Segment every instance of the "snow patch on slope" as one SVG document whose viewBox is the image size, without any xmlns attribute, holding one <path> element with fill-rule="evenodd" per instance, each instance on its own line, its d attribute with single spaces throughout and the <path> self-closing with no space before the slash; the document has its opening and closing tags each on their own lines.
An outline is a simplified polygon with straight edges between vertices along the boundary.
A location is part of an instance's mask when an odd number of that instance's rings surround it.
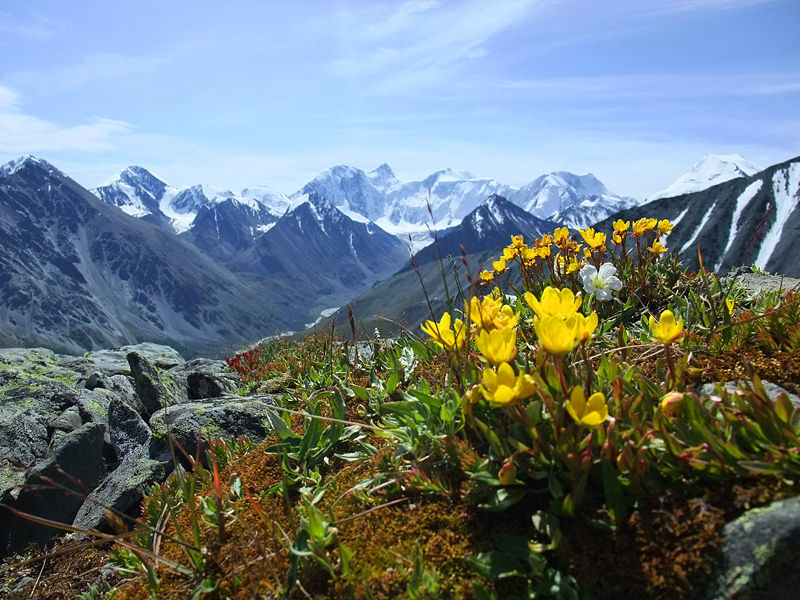
<svg viewBox="0 0 800 600">
<path fill-rule="evenodd" d="M 736 206 L 732 217 L 730 231 L 728 240 L 724 249 L 720 256 L 720 262 L 716 265 L 715 272 L 719 272 L 723 259 L 730 249 L 739 232 L 739 226 L 738 221 L 744 209 L 760 190 L 764 181 L 760 179 L 750 184 L 738 197 Z"/>
<path fill-rule="evenodd" d="M 773 190 L 776 206 L 775 220 L 761 243 L 758 256 L 755 261 L 755 265 L 760 269 L 764 269 L 773 252 L 782 238 L 784 227 L 792 211 L 797 208 L 800 197 L 800 163 L 796 162 L 791 164 L 786 168 L 776 171 L 773 177 Z"/>
</svg>

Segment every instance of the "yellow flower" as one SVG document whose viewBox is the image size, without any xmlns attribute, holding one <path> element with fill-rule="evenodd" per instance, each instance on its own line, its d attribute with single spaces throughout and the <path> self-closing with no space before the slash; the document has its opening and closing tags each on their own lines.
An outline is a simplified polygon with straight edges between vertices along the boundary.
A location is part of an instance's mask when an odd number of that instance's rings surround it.
<svg viewBox="0 0 800 600">
<path fill-rule="evenodd" d="M 593 249 L 598 249 L 604 246 L 606 242 L 606 233 L 596 233 L 593 228 L 587 228 L 579 231 L 585 242 Z"/>
<path fill-rule="evenodd" d="M 621 235 L 627 232 L 631 224 L 631 221 L 624 221 L 621 219 L 616 220 L 618 221 L 613 222 L 614 232 Z"/>
<path fill-rule="evenodd" d="M 563 227 L 559 228 L 556 228 L 554 232 L 554 239 L 556 244 L 560 246 L 566 243 L 569 238 L 569 231 L 567 227 Z"/>
<path fill-rule="evenodd" d="M 527 247 L 521 251 L 521 255 L 525 264 L 529 266 L 533 265 L 538 257 L 538 252 L 537 248 L 529 248 Z"/>
<path fill-rule="evenodd" d="M 464 348 L 466 340 L 466 327 L 461 319 L 456 319 L 451 330 L 451 315 L 446 311 L 442 316 L 439 323 L 430 320 L 426 320 L 425 324 L 421 325 L 422 331 L 428 334 L 434 343 L 448 350 L 456 350 Z"/>
<path fill-rule="evenodd" d="M 608 417 L 608 409 L 605 397 L 600 391 L 592 394 L 587 401 L 582 387 L 577 386 L 570 392 L 570 397 L 565 404 L 565 408 L 570 415 L 578 424 L 593 428 L 597 427 L 603 423 Z"/>
<path fill-rule="evenodd" d="M 553 235 L 548 233 L 543 235 L 541 239 L 537 239 L 535 242 L 535 247 L 541 248 L 546 246 L 550 247 L 549 246 L 555 242 Z"/>
<path fill-rule="evenodd" d="M 497 274 L 505 272 L 506 268 L 506 262 L 505 258 L 501 258 L 497 261 L 492 262 L 494 272 Z"/>
<path fill-rule="evenodd" d="M 729 297 L 725 299 L 725 300 L 729 315 L 732 315 L 734 306 L 734 300 Z"/>
<path fill-rule="evenodd" d="M 653 230 L 657 224 L 657 220 L 654 218 L 643 218 L 638 220 L 633 223 L 633 235 L 638 237 L 648 232 Z"/>
<path fill-rule="evenodd" d="M 483 370 L 481 392 L 485 399 L 495 406 L 505 406 L 518 400 L 530 397 L 536 390 L 536 383 L 530 375 L 524 374 L 515 375 L 511 366 L 507 363 L 502 363 L 496 370 L 489 368 Z"/>
<path fill-rule="evenodd" d="M 542 258 L 546 258 L 550 256 L 551 254 L 551 248 L 548 244 L 548 246 L 543 246 L 536 249 L 536 253 L 538 257 Z"/>
<path fill-rule="evenodd" d="M 515 313 L 510 305 L 504 305 L 502 298 L 499 294 L 499 290 L 495 288 L 494 292 L 486 296 L 481 300 L 473 296 L 470 301 L 469 305 L 465 304 L 465 310 L 469 315 L 471 323 L 480 328 L 489 330 L 494 329 L 503 329 L 512 327 L 516 327 L 519 319 L 519 313 Z"/>
<path fill-rule="evenodd" d="M 550 316 L 558 316 L 561 318 L 567 318 L 576 313 L 582 302 L 580 296 L 576 297 L 572 291 L 568 288 L 558 290 L 549 286 L 542 291 L 541 300 L 537 299 L 531 292 L 526 292 L 524 296 L 526 302 L 534 311 L 539 317 Z"/>
<path fill-rule="evenodd" d="M 670 392 L 662 397 L 660 405 L 663 412 L 674 413 L 678 411 L 684 402 L 684 394 L 679 392 Z"/>
<path fill-rule="evenodd" d="M 567 274 L 572 273 L 578 271 L 582 268 L 582 262 L 578 261 L 577 256 L 572 256 L 569 261 L 567 268 Z"/>
<path fill-rule="evenodd" d="M 517 248 L 510 246 L 503 248 L 503 255 L 502 259 L 509 262 L 513 260 L 519 253 L 519 251 Z"/>
<path fill-rule="evenodd" d="M 486 357 L 492 364 L 497 365 L 512 361 L 517 355 L 516 340 L 517 328 L 510 328 L 508 329 L 494 329 L 490 331 L 482 330 L 476 340 L 476 344 L 478 351 Z"/>
<path fill-rule="evenodd" d="M 494 276 L 494 272 L 492 271 L 484 270 L 480 272 L 480 278 L 482 281 L 482 283 L 489 283 L 493 280 Z"/>
<path fill-rule="evenodd" d="M 579 313 L 577 315 L 579 318 L 579 327 L 578 331 L 579 335 L 579 342 L 584 342 L 590 339 L 598 324 L 598 317 L 596 312 L 592 312 L 588 317 L 585 317 Z"/>
<path fill-rule="evenodd" d="M 524 246 L 524 239 L 522 235 L 512 235 L 512 241 L 511 245 L 515 248 L 520 248 Z"/>
<path fill-rule="evenodd" d="M 615 232 L 612 237 L 613 242 L 618 245 L 622 245 L 624 238 L 624 234 L 620 234 L 616 232 Z"/>
<path fill-rule="evenodd" d="M 658 256 L 663 253 L 667 251 L 667 249 L 660 241 L 656 240 L 653 243 L 652 247 L 648 247 L 647 250 L 656 256 Z"/>
<path fill-rule="evenodd" d="M 658 230 L 660 235 L 667 235 L 670 233 L 674 226 L 668 219 L 663 219 L 658 221 Z"/>
<path fill-rule="evenodd" d="M 670 344 L 678 339 L 684 334 L 683 327 L 684 322 L 681 316 L 676 323 L 674 314 L 669 309 L 662 312 L 659 322 L 656 322 L 652 316 L 649 317 L 649 324 L 654 340 L 666 344 Z"/>
<path fill-rule="evenodd" d="M 539 339 L 539 344 L 544 351 L 553 356 L 561 356 L 573 350 L 581 340 L 583 316 L 579 314 L 573 314 L 565 319 L 560 316 L 545 316 L 534 320 L 534 329 Z"/>
<path fill-rule="evenodd" d="M 498 473 L 498 478 L 501 485 L 506 486 L 511 485 L 516 481 L 517 468 L 513 461 L 513 457 L 504 462 Z"/>
</svg>

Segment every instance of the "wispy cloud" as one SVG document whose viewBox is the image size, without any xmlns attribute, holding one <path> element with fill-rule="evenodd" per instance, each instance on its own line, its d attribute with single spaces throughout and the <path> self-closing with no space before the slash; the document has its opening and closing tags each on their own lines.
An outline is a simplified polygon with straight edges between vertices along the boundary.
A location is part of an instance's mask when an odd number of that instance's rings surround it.
<svg viewBox="0 0 800 600">
<path fill-rule="evenodd" d="M 25 113 L 20 110 L 20 97 L 15 91 L 5 86 L 0 85 L 0 152 L 13 153 L 22 153 L 70 150 L 96 152 L 113 148 L 116 137 L 133 129 L 131 125 L 122 121 L 98 117 L 93 118 L 82 124 L 74 125 L 63 125 Z"/>
<path fill-rule="evenodd" d="M 0 33 L 18 40 L 39 42 L 51 39 L 60 33 L 63 29 L 63 25 L 57 22 L 38 15 L 33 16 L 27 23 L 14 18 L 8 12 L 0 12 Z"/>
<path fill-rule="evenodd" d="M 411 92 L 421 86 L 435 82 L 439 84 L 448 81 L 466 65 L 489 54 L 485 44 L 494 37 L 519 23 L 522 17 L 542 0 L 508 0 L 501 3 L 474 2 L 457 4 L 417 1 L 403 3 L 388 13 L 375 18 L 355 39 L 346 55 L 335 58 L 331 63 L 331 70 L 335 75 L 357 79 L 368 84 L 371 90 L 378 93 L 392 93 L 403 90 Z"/>
<path fill-rule="evenodd" d="M 668 98 L 725 97 L 734 96 L 764 96 L 800 93 L 800 72 L 785 73 L 747 73 L 700 75 L 657 75 L 651 74 L 527 79 L 500 83 L 498 87 L 515 90 L 528 90 L 539 94 L 566 95 L 591 94 L 593 98 L 643 98 L 647 97 Z"/>
<path fill-rule="evenodd" d="M 12 74 L 9 79 L 19 86 L 34 87 L 64 90 L 71 90 L 83 88 L 89 85 L 110 81 L 128 78 L 134 75 L 146 74 L 153 71 L 165 63 L 167 59 L 151 56 L 129 56 L 113 53 L 94 53 L 85 56 L 80 62 L 72 64 L 49 68 L 23 71 Z"/>
</svg>

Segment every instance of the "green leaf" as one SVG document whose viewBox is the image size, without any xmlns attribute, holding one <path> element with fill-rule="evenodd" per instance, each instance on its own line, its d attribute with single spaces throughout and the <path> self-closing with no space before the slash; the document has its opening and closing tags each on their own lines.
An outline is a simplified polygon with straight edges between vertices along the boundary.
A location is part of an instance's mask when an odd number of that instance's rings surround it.
<svg viewBox="0 0 800 600">
<path fill-rule="evenodd" d="M 290 429 L 280 414 L 272 412 L 268 412 L 268 418 L 274 432 L 281 440 L 285 440 L 289 438 L 300 439 L 299 435 Z"/>
<path fill-rule="evenodd" d="M 492 550 L 494 551 L 480 553 L 475 557 L 468 557 L 467 562 L 471 568 L 484 577 L 494 580 L 514 576 L 525 576 L 525 566 L 513 556 L 503 552 Z"/>
<path fill-rule="evenodd" d="M 525 490 L 520 488 L 511 488 L 503 487 L 495 490 L 490 496 L 487 502 L 479 504 L 479 507 L 490 512 L 500 512 L 518 503 L 525 495 Z"/>
<path fill-rule="evenodd" d="M 605 460 L 602 463 L 602 473 L 604 490 L 606 503 L 610 514 L 613 520 L 618 524 L 625 520 L 626 514 L 626 504 L 623 489 L 618 479 L 616 469 L 611 465 L 609 461 Z"/>
</svg>

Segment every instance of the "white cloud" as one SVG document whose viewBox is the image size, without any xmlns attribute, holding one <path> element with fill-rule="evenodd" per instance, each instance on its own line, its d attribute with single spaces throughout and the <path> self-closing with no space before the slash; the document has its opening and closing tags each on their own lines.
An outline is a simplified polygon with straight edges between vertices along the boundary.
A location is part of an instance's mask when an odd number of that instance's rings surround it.
<svg viewBox="0 0 800 600">
<path fill-rule="evenodd" d="M 48 89 L 71 90 L 81 89 L 97 83 L 128 78 L 134 75 L 138 75 L 152 72 L 160 66 L 167 62 L 165 58 L 146 56 L 129 56 L 113 53 L 94 53 L 86 56 L 79 62 L 74 64 L 49 68 L 30 70 L 15 73 L 9 78 L 20 86 L 44 88 Z"/>
<path fill-rule="evenodd" d="M 490 54 L 485 45 L 491 39 L 511 27 L 518 25 L 523 17 L 536 5 L 543 4 L 541 0 L 508 0 L 501 3 L 476 2 L 452 4 L 441 4 L 430 2 L 415 2 L 405 3 L 388 15 L 366 26 L 363 33 L 349 45 L 349 51 L 331 61 L 331 70 L 335 75 L 361 79 L 375 92 L 385 94 L 412 90 L 435 82 L 441 84 L 449 80 L 465 66 Z"/>
<path fill-rule="evenodd" d="M 19 95 L 13 90 L 0 84 L 0 152 L 24 154 L 47 151 L 73 150 L 95 152 L 109 149 L 114 146 L 116 136 L 132 131 L 132 126 L 122 121 L 98 117 L 90 119 L 87 123 L 67 126 L 21 112 Z"/>
</svg>

